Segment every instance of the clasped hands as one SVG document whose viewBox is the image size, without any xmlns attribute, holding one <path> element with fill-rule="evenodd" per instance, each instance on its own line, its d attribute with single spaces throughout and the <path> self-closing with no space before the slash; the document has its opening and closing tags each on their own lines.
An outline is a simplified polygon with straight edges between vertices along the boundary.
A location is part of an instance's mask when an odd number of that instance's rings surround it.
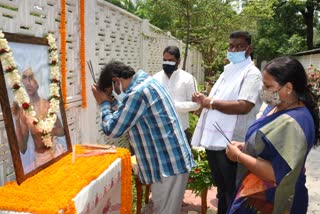
<svg viewBox="0 0 320 214">
<path fill-rule="evenodd" d="M 212 99 L 213 98 L 209 98 L 203 94 L 199 92 L 197 92 L 193 94 L 192 97 L 192 101 L 197 103 L 201 105 L 201 108 L 206 108 L 210 109 L 210 102 Z"/>
<path fill-rule="evenodd" d="M 94 83 L 91 87 L 91 89 L 96 101 L 99 105 L 105 101 L 107 101 L 111 102 L 112 100 L 112 88 L 107 88 L 103 91 L 99 89 L 99 87 L 95 84 Z"/>
</svg>

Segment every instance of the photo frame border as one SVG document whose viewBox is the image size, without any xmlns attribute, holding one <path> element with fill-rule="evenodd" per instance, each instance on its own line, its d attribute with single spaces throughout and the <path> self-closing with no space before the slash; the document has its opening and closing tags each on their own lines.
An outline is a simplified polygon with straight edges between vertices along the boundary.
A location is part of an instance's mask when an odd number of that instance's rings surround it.
<svg viewBox="0 0 320 214">
<path fill-rule="evenodd" d="M 72 152 L 72 145 L 71 143 L 66 114 L 64 107 L 64 102 L 62 97 L 61 88 L 60 84 L 60 112 L 66 141 L 67 151 L 62 154 L 43 164 L 28 173 L 24 173 L 21 157 L 19 149 L 12 115 L 11 110 L 9 98 L 6 86 L 5 75 L 2 64 L 0 59 L 0 94 L 1 92 L 0 100 L 2 111 L 2 115 L 8 139 L 8 142 L 11 153 L 12 160 L 14 167 L 17 182 L 19 185 L 28 178 L 31 177 L 59 160 L 68 154 Z M 29 44 L 40 45 L 44 45 L 48 46 L 48 40 L 45 38 L 38 37 L 27 35 L 17 34 L 13 33 L 3 32 L 8 42 L 12 42 Z"/>
</svg>

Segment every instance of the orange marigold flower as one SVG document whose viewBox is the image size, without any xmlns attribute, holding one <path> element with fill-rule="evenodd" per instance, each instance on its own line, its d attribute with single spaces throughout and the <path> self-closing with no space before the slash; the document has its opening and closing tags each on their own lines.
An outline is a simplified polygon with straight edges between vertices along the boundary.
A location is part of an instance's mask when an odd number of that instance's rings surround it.
<svg viewBox="0 0 320 214">
<path fill-rule="evenodd" d="M 130 153 L 127 149 L 117 148 L 116 154 L 109 154 L 78 158 L 72 165 L 72 154 L 70 153 L 53 164 L 32 177 L 24 181 L 20 186 L 15 182 L 9 182 L 4 186 L 0 188 L 0 210 L 10 210 L 22 212 L 39 213 L 58 213 L 60 209 L 66 214 L 71 214 L 76 213 L 75 205 L 72 199 L 86 186 L 108 168 L 117 158 L 121 158 L 121 213 L 132 213 L 132 195 L 130 191 L 132 187 L 131 178 L 131 158 Z M 85 151 L 79 144 L 76 147 L 77 155 Z M 59 187 L 59 191 L 55 190 Z"/>
</svg>

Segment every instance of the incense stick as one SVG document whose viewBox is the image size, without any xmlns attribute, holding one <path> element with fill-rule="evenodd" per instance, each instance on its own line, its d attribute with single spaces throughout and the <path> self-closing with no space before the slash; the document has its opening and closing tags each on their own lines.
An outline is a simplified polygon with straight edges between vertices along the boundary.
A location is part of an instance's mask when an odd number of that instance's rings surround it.
<svg viewBox="0 0 320 214">
<path fill-rule="evenodd" d="M 96 85 L 97 82 L 96 81 L 94 72 L 91 60 L 87 61 L 87 62 L 89 69 L 90 72 L 93 80 Z"/>
<path fill-rule="evenodd" d="M 228 142 L 228 143 L 232 143 L 231 142 L 228 138 L 225 133 L 217 122 L 214 123 L 216 124 L 212 124 L 216 129 Z"/>
</svg>

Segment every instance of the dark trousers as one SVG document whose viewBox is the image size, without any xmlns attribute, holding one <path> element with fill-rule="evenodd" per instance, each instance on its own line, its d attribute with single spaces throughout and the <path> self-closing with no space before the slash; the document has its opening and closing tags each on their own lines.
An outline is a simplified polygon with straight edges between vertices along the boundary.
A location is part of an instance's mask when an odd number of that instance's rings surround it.
<svg viewBox="0 0 320 214">
<path fill-rule="evenodd" d="M 211 174 L 217 186 L 218 208 L 218 214 L 225 214 L 230 206 L 232 202 L 235 191 L 236 185 L 235 186 L 236 179 L 237 163 L 229 160 L 225 154 L 225 150 L 217 151 L 210 150 L 206 150 L 207 157 L 210 169 L 211 169 Z"/>
<path fill-rule="evenodd" d="M 186 130 L 184 130 L 188 143 L 191 149 L 191 144 L 192 132 L 191 134 L 187 128 Z"/>
</svg>

